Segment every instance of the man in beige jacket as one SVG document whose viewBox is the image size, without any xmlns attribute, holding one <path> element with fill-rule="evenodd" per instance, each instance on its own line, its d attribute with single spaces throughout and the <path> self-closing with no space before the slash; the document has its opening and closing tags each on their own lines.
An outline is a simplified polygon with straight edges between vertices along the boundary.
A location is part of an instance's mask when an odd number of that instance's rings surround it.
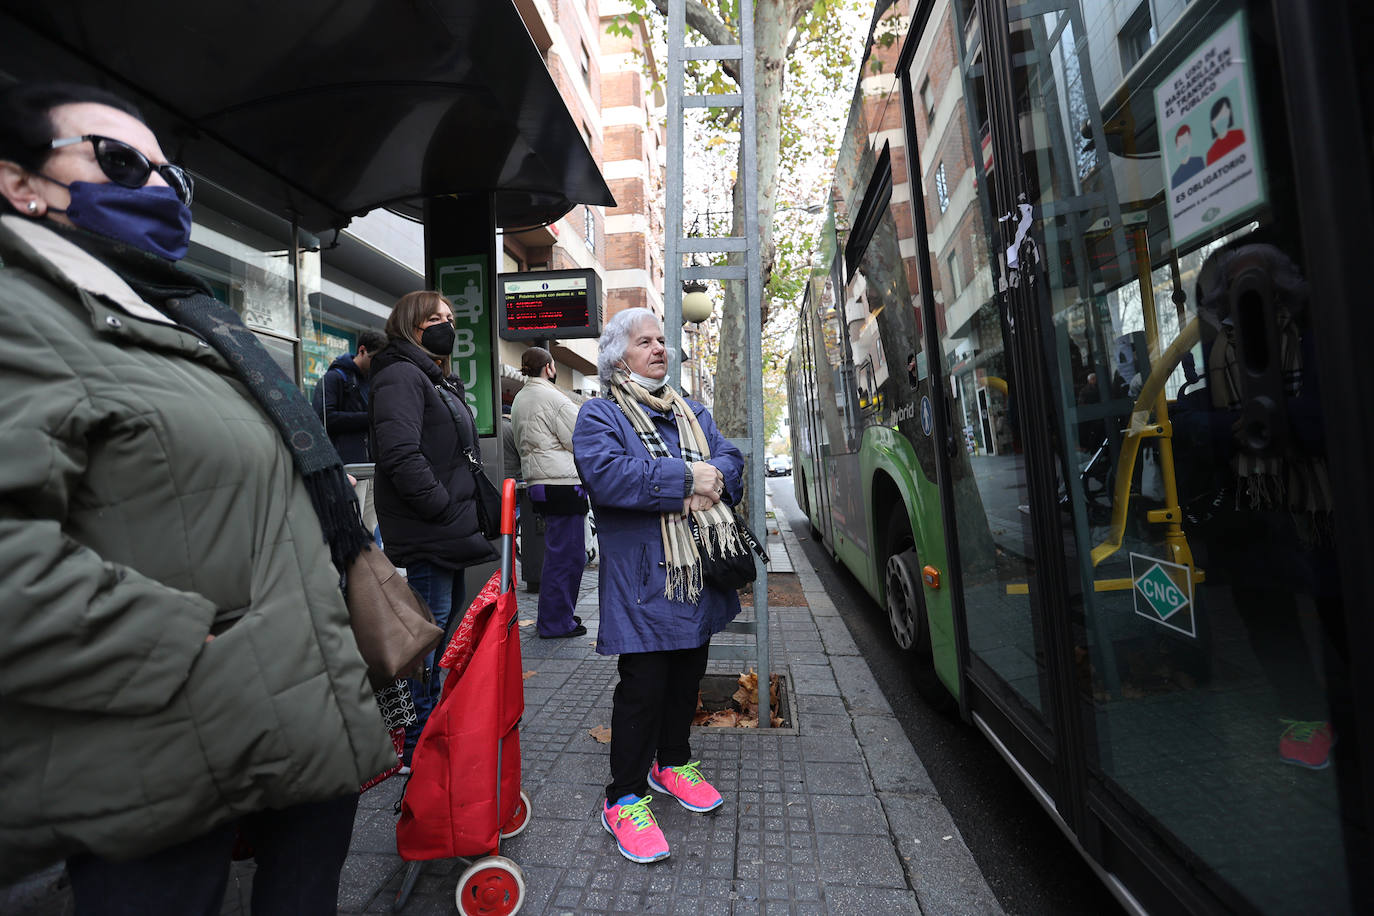
<svg viewBox="0 0 1374 916">
<path fill-rule="evenodd" d="M 543 571 L 537 578 L 541 586 L 536 630 L 540 638 L 564 638 L 584 635 L 587 631 L 573 612 L 585 563 L 584 518 L 589 508 L 572 456 L 572 435 L 582 398 L 556 386 L 557 368 L 548 350 L 533 346 L 522 356 L 522 372 L 527 378 L 524 388 L 513 399 L 511 418 L 524 476 L 534 510 L 545 518 L 545 551 Z"/>
</svg>

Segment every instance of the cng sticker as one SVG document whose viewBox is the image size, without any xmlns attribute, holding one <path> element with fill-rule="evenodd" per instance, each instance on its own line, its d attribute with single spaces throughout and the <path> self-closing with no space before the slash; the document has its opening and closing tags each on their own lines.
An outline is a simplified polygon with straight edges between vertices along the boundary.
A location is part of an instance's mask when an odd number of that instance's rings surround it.
<svg viewBox="0 0 1374 916">
<path fill-rule="evenodd" d="M 1137 614 L 1164 626 L 1196 638 L 1196 631 L 1191 572 L 1189 567 L 1147 555 L 1131 553 L 1130 558 L 1135 610 Z"/>
</svg>

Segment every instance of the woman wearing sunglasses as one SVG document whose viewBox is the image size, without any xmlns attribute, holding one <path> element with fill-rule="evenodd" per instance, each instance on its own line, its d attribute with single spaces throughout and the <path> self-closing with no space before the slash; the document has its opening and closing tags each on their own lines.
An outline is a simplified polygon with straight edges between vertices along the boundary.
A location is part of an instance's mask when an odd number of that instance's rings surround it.
<svg viewBox="0 0 1374 916">
<path fill-rule="evenodd" d="M 361 782 L 395 763 L 350 630 L 338 573 L 366 542 L 345 473 L 311 407 L 233 311 L 215 301 L 201 281 L 174 265 L 188 250 L 192 182 L 165 154 L 134 108 L 104 91 L 71 85 L 23 85 L 0 91 L 0 417 L 0 717 L 0 885 L 65 858 L 78 913 L 219 913 L 236 831 L 256 849 L 253 913 L 333 913 Z"/>
</svg>

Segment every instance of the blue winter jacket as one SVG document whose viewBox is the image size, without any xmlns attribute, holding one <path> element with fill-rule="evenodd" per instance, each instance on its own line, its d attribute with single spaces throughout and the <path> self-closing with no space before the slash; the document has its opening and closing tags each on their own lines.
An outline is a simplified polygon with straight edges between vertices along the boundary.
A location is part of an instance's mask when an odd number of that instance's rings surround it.
<svg viewBox="0 0 1374 916">
<path fill-rule="evenodd" d="M 696 606 L 671 600 L 664 595 L 666 571 L 659 513 L 681 510 L 689 491 L 686 462 L 678 457 L 653 459 L 615 403 L 603 398 L 592 398 L 581 407 L 573 435 L 575 463 L 595 511 L 600 552 L 599 585 L 600 621 L 597 651 L 602 655 L 695 648 L 703 645 L 741 611 L 737 593 L 705 586 Z M 738 449 L 719 433 L 708 411 L 700 403 L 687 400 L 711 446 L 710 462 L 724 474 L 724 499 L 733 506 L 740 498 L 744 459 Z M 671 415 L 645 408 L 670 453 L 680 455 L 678 429 Z"/>
</svg>

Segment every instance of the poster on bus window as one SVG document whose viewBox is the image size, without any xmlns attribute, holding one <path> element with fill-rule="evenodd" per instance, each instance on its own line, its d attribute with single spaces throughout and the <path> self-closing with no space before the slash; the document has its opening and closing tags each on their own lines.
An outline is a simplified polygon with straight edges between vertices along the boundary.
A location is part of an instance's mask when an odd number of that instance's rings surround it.
<svg viewBox="0 0 1374 916">
<path fill-rule="evenodd" d="M 1171 237 L 1176 250 L 1195 237 L 1212 233 L 1266 202 L 1260 138 L 1243 12 L 1239 12 L 1197 46 L 1196 50 L 1154 90 Z"/>
</svg>

